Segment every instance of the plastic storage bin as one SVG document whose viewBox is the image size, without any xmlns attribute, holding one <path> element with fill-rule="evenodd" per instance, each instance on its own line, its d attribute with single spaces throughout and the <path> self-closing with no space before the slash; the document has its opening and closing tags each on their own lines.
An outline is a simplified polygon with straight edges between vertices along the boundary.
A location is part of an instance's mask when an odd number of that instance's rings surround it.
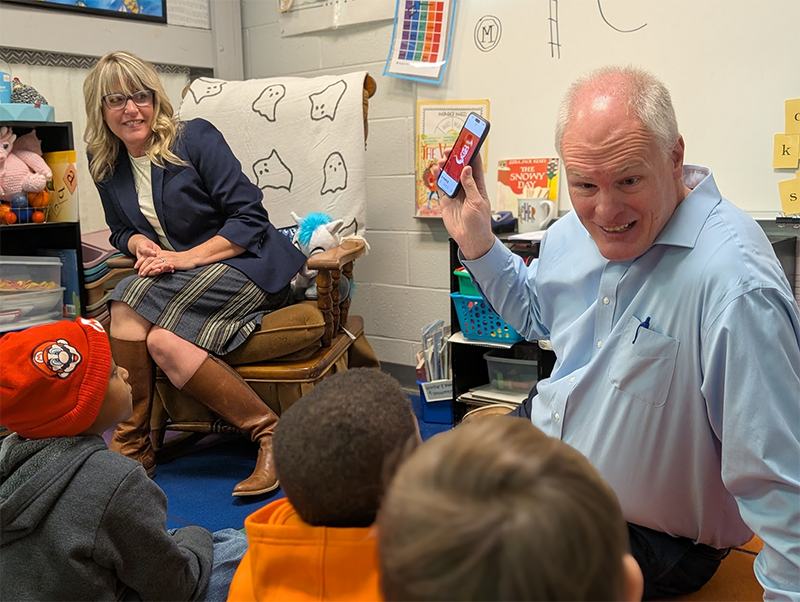
<svg viewBox="0 0 800 602">
<path fill-rule="evenodd" d="M 538 361 L 529 357 L 525 357 L 525 350 L 519 350 L 513 348 L 509 350 L 492 350 L 484 354 L 487 365 L 492 387 L 502 391 L 528 392 L 538 383 Z M 506 357 L 510 353 L 515 357 Z"/>
<path fill-rule="evenodd" d="M 468 339 L 512 343 L 521 341 L 522 337 L 497 314 L 493 311 L 482 297 L 465 295 L 458 293 L 451 293 L 463 335 Z"/>
<path fill-rule="evenodd" d="M 459 268 L 454 271 L 454 275 L 458 276 L 459 291 L 462 295 L 473 296 L 481 296 L 470 274 L 463 268 Z"/>
<path fill-rule="evenodd" d="M 56 257 L 9 256 L 0 257 L 0 294 L 4 295 L 47 291 L 51 291 L 61 286 L 61 260 Z"/>
<path fill-rule="evenodd" d="M 62 315 L 63 295 L 64 287 L 59 287 L 54 289 L 15 294 L 6 294 L 0 295 L 0 332 L 20 329 L 60 319 Z"/>
</svg>

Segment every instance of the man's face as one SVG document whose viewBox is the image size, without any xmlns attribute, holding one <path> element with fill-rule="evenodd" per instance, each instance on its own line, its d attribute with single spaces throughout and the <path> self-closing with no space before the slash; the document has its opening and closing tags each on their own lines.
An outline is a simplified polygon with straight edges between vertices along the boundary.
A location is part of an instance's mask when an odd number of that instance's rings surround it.
<svg viewBox="0 0 800 602">
<path fill-rule="evenodd" d="M 636 119 L 626 114 L 626 109 L 607 97 L 596 97 L 579 103 L 562 140 L 562 152 L 570 197 L 577 215 L 604 257 L 612 261 L 622 261 L 638 257 L 648 250 L 683 198 L 685 189 L 681 181 L 683 157 L 683 139 L 679 139 L 668 157 L 664 157 L 649 131 Z"/>
<path fill-rule="evenodd" d="M 471 146 L 469 142 L 470 141 L 465 141 L 461 148 L 460 153 L 460 158 L 462 163 L 469 152 Z"/>
</svg>

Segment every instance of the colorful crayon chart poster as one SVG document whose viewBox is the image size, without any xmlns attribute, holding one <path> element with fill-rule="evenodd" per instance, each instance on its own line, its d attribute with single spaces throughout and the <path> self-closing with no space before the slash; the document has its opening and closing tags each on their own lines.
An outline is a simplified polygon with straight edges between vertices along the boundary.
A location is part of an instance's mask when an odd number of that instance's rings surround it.
<svg viewBox="0 0 800 602">
<path fill-rule="evenodd" d="M 446 150 L 453 146 L 468 115 L 473 111 L 488 120 L 489 116 L 489 99 L 481 100 L 449 101 L 418 101 L 417 106 L 417 138 L 415 164 L 416 170 L 416 206 L 415 217 L 426 218 L 440 218 L 442 214 L 439 199 L 444 193 L 437 188 L 432 169 L 445 154 Z M 487 163 L 488 139 L 481 148 L 484 170 Z"/>
<path fill-rule="evenodd" d="M 384 75 L 434 83 L 441 83 L 449 53 L 454 11 L 456 0 L 397 0 L 394 27 L 390 51 L 384 71 Z"/>
<path fill-rule="evenodd" d="M 499 160 L 498 165 L 498 181 L 496 202 L 494 207 L 495 211 L 510 211 L 516 215 L 518 199 L 523 198 L 541 198 L 548 199 L 556 203 L 556 210 L 558 201 L 559 158 L 524 158 Z"/>
</svg>

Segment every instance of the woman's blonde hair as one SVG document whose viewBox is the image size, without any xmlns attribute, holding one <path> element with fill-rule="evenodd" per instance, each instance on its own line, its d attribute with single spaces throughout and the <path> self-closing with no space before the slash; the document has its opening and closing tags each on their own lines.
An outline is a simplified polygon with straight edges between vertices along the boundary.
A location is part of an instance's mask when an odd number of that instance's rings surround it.
<svg viewBox="0 0 800 602">
<path fill-rule="evenodd" d="M 583 455 L 560 440 L 546 436 L 528 421 L 517 417 L 495 416 L 461 425 L 422 444 L 400 468 L 389 487 L 378 517 L 378 535 L 383 594 L 387 600 L 619 600 L 625 593 L 625 573 L 623 558 L 629 551 L 628 530 L 616 495 Z"/>
<path fill-rule="evenodd" d="M 83 85 L 87 122 L 84 138 L 91 158 L 89 168 L 93 180 L 101 181 L 113 173 L 121 141 L 110 129 L 103 118 L 102 97 L 107 94 L 120 93 L 128 95 L 143 89 L 152 90 L 154 94 L 152 132 L 146 153 L 152 162 L 162 168 L 165 161 L 180 165 L 185 163 L 171 150 L 179 132 L 179 122 L 174 115 L 173 107 L 153 66 L 132 53 L 120 51 L 105 54 L 90 71 Z"/>
</svg>

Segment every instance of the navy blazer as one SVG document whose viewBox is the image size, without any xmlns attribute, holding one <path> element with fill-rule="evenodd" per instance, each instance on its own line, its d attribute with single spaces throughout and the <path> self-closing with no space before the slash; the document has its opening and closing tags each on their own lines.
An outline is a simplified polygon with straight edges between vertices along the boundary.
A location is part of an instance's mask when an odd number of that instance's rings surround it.
<svg viewBox="0 0 800 602">
<path fill-rule="evenodd" d="M 241 255 L 220 261 L 241 271 L 256 284 L 269 293 L 278 292 L 287 285 L 306 261 L 306 257 L 269 222 L 268 215 L 262 204 L 263 192 L 242 173 L 241 166 L 220 132 L 209 122 L 199 118 L 185 122 L 172 151 L 187 164 L 182 166 L 166 162 L 164 168 L 151 165 L 152 192 L 155 209 L 167 239 L 176 251 L 186 251 L 218 235 L 246 249 Z M 131 166 L 126 147 L 121 143 L 114 173 L 96 184 L 104 209 L 106 221 L 112 232 L 110 239 L 112 245 L 129 257 L 128 240 L 137 232 L 158 243 L 158 236 L 140 210 Z"/>
</svg>

